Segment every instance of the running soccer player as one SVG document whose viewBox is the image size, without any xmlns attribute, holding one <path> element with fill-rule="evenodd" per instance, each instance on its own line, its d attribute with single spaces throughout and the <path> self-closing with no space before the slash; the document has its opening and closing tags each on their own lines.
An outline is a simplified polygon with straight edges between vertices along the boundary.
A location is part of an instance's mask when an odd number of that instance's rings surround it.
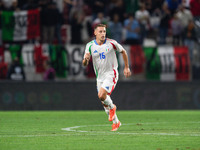
<svg viewBox="0 0 200 150">
<path fill-rule="evenodd" d="M 118 63 L 117 61 L 116 52 L 120 52 L 122 54 L 125 65 L 124 72 L 125 77 L 129 77 L 131 74 L 129 67 L 127 54 L 124 48 L 118 43 L 114 40 L 106 38 L 106 25 L 102 24 L 98 24 L 97 26 L 96 24 L 94 31 L 95 39 L 88 43 L 87 43 L 83 60 L 82 62 L 85 67 L 89 64 L 90 56 L 92 56 L 93 63 L 93 67 L 96 75 L 97 81 L 98 98 L 100 99 L 104 107 L 105 111 L 108 115 L 108 119 L 109 121 L 113 121 L 112 130 L 110 131 L 115 131 L 121 126 L 121 122 L 119 121 L 117 116 L 116 113 L 116 107 L 112 100 L 111 100 L 110 96 L 115 87 L 118 80 Z"/>
</svg>

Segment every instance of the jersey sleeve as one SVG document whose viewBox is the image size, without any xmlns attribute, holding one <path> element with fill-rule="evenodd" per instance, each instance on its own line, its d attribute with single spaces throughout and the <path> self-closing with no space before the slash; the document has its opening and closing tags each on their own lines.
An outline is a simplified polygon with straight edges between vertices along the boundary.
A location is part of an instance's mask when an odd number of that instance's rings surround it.
<svg viewBox="0 0 200 150">
<path fill-rule="evenodd" d="M 88 43 L 85 48 L 85 53 L 90 53 L 89 50 L 89 45 L 91 44 Z"/>
<path fill-rule="evenodd" d="M 84 58 L 85 56 L 85 54 L 89 53 L 91 56 L 91 46 L 92 46 L 91 42 L 86 45 L 84 53 Z"/>
<path fill-rule="evenodd" d="M 120 52 L 122 52 L 124 49 L 121 44 L 120 44 L 116 41 L 112 39 L 108 39 L 109 41 L 112 45 L 115 51 Z"/>
<path fill-rule="evenodd" d="M 121 52 L 125 49 L 122 47 L 122 45 L 115 41 L 114 43 L 115 45 L 116 51 Z"/>
</svg>

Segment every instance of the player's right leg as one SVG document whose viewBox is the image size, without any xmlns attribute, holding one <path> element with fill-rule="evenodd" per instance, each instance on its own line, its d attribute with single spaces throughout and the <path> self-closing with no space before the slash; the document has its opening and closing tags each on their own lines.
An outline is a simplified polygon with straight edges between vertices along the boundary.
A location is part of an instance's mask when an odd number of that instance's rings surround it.
<svg viewBox="0 0 200 150">
<path fill-rule="evenodd" d="M 100 100 L 101 100 L 103 104 L 107 105 L 110 109 L 113 109 L 115 107 L 113 103 L 113 102 L 108 94 L 108 93 L 105 89 L 101 87 L 98 93 L 98 96 Z"/>
<path fill-rule="evenodd" d="M 118 119 L 116 112 L 115 113 L 112 126 L 112 130 L 110 131 L 117 131 L 118 129 L 121 125 L 121 123 Z M 107 115 L 109 116 L 110 112 L 110 108 L 106 105 L 102 103 L 103 106 Z"/>
<path fill-rule="evenodd" d="M 103 102 L 101 103 L 104 104 L 104 105 L 109 107 L 109 121 L 113 121 L 115 117 L 116 113 L 115 114 L 116 110 L 116 107 L 113 103 L 113 102 L 108 94 L 108 92 L 106 91 L 107 90 L 101 87 L 98 93 L 98 95 L 99 99 Z"/>
<path fill-rule="evenodd" d="M 113 84 L 111 84 L 108 82 L 103 82 L 105 83 L 99 82 L 97 82 L 97 84 L 98 96 L 102 103 L 102 104 L 104 107 L 106 113 L 109 117 L 108 121 L 113 121 L 112 130 L 110 131 L 115 131 L 121 126 L 121 122 L 118 119 L 116 112 L 116 107 L 113 103 L 113 102 L 110 97 L 110 95 L 108 95 L 108 92 L 111 93 L 113 89 Z"/>
<path fill-rule="evenodd" d="M 109 116 L 110 112 L 110 110 L 109 106 L 105 105 L 102 101 L 102 104 L 107 115 Z M 115 113 L 113 121 L 114 124 L 118 123 L 118 121 L 119 121 L 117 116 L 116 113 Z M 109 121 L 109 118 L 108 119 Z"/>
<path fill-rule="evenodd" d="M 112 131 L 117 131 L 120 126 L 121 126 L 121 122 L 119 120 L 117 123 L 113 123 L 112 128 L 111 132 Z"/>
</svg>

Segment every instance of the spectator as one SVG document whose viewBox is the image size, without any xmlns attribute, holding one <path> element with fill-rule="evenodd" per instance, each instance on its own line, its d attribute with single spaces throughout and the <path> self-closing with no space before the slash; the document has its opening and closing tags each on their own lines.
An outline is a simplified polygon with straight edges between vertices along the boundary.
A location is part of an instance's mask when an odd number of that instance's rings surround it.
<svg viewBox="0 0 200 150">
<path fill-rule="evenodd" d="M 116 0 L 116 1 L 110 4 L 111 5 L 109 13 L 109 16 L 111 16 L 112 21 L 114 16 L 116 13 L 119 17 L 119 20 L 122 24 L 124 22 L 125 12 L 124 1 L 122 0 Z"/>
<path fill-rule="evenodd" d="M 38 7 L 38 3 L 34 0 L 28 0 L 28 2 L 27 0 L 25 4 L 24 2 L 24 6 L 23 4 L 22 8 L 24 10 L 37 9 Z"/>
<path fill-rule="evenodd" d="M 190 9 L 194 17 L 200 17 L 200 0 L 190 0 Z"/>
<path fill-rule="evenodd" d="M 55 2 L 58 9 L 60 13 L 63 13 L 63 8 L 64 10 L 63 4 L 63 0 L 53 0 L 53 2 Z"/>
<path fill-rule="evenodd" d="M 150 13 L 152 13 L 152 0 L 140 0 L 140 3 L 143 3 L 145 6 L 146 10 Z"/>
<path fill-rule="evenodd" d="M 18 6 L 18 0 L 2 0 L 2 10 L 7 11 L 11 11 L 20 10 Z"/>
<path fill-rule="evenodd" d="M 181 4 L 182 0 L 166 0 L 166 4 L 167 4 L 170 11 L 172 15 L 177 12 L 175 11 L 177 10 L 179 5 Z"/>
<path fill-rule="evenodd" d="M 92 26 L 94 27 L 98 24 L 100 23 L 105 24 L 107 24 L 107 19 L 104 17 L 104 13 L 103 12 L 99 12 L 97 15 L 97 18 L 93 21 Z"/>
<path fill-rule="evenodd" d="M 51 81 L 55 80 L 56 74 L 55 70 L 52 66 L 48 60 L 44 61 L 44 69 L 45 67 L 44 80 L 47 81 Z"/>
<path fill-rule="evenodd" d="M 184 45 L 188 47 L 189 53 L 189 55 L 192 62 L 193 59 L 193 52 L 196 38 L 196 34 L 194 24 L 195 23 L 191 20 L 190 20 L 186 28 L 185 27 L 184 36 Z"/>
<path fill-rule="evenodd" d="M 190 8 L 194 18 L 195 28 L 196 35 L 197 37 L 198 43 L 200 43 L 200 24 L 199 26 L 200 22 L 200 19 L 199 21 L 200 15 L 200 0 L 191 0 L 190 3 Z"/>
<path fill-rule="evenodd" d="M 70 14 L 73 14 L 71 12 L 71 8 L 72 8 L 74 4 L 73 4 L 72 0 L 62 0 L 66 3 L 62 3 L 64 4 L 63 12 L 63 16 L 65 24 L 69 24 L 70 20 Z"/>
<path fill-rule="evenodd" d="M 136 10 L 136 16 L 135 16 L 138 21 L 139 21 L 140 25 L 140 30 L 141 28 L 140 32 L 141 38 L 141 43 L 143 43 L 143 41 L 146 36 L 147 32 L 150 28 L 149 19 L 150 18 L 149 13 L 146 9 L 146 7 L 144 3 L 142 3 L 140 4 L 140 8 L 137 12 Z"/>
<path fill-rule="evenodd" d="M 21 10 L 22 8 L 25 4 L 26 4 L 27 0 L 18 0 L 18 5 Z"/>
<path fill-rule="evenodd" d="M 2 28 L 1 23 L 2 25 L 1 20 L 1 12 L 3 9 L 3 4 L 1 0 L 0 2 L 0 38 L 1 36 L 0 41 L 0 47 L 2 44 Z"/>
<path fill-rule="evenodd" d="M 58 16 L 57 21 L 57 23 L 55 29 L 55 37 L 57 41 L 57 44 L 61 44 L 61 46 L 64 42 L 65 43 L 66 38 L 63 38 L 63 34 L 64 36 L 66 32 L 64 32 L 64 28 L 66 28 L 62 25 L 64 25 L 64 18 L 63 11 L 64 9 L 63 2 L 64 4 L 63 0 L 53 0 L 53 1 L 55 4 L 57 11 Z"/>
<path fill-rule="evenodd" d="M 92 20 L 92 16 L 87 14 L 87 13 L 85 10 L 84 13 L 85 11 L 84 16 L 85 14 L 84 19 L 82 23 L 83 26 L 82 31 L 82 37 L 83 43 L 88 43 L 90 40 L 91 42 L 91 40 L 93 36 Z"/>
<path fill-rule="evenodd" d="M 182 24 L 185 29 L 186 27 L 187 26 L 188 26 L 189 21 L 194 19 L 193 18 L 191 11 L 187 9 L 182 5 L 179 5 L 179 9 L 177 13 L 177 17 L 180 19 Z"/>
<path fill-rule="evenodd" d="M 20 58 L 16 57 L 11 65 L 8 70 L 7 79 L 18 81 L 23 80 L 25 80 L 25 75 L 24 70 L 22 65 L 20 64 L 19 59 Z"/>
<path fill-rule="evenodd" d="M 181 4 L 180 6 L 179 4 L 179 9 L 177 13 L 177 16 L 179 20 L 180 20 L 183 27 L 184 30 L 188 25 L 188 24 L 192 19 L 193 21 L 193 17 L 192 14 L 190 10 L 185 8 L 183 4 Z M 184 41 L 184 35 L 181 35 L 182 44 Z"/>
<path fill-rule="evenodd" d="M 177 14 L 174 14 L 173 18 L 172 19 L 171 24 L 173 39 L 173 45 L 180 45 L 182 31 L 183 27 L 181 22 L 177 16 Z"/>
<path fill-rule="evenodd" d="M 92 11 L 93 3 L 92 4 L 91 0 L 84 0 L 84 8 L 82 9 L 86 9 L 83 11 L 87 11 L 86 10 L 87 7 L 88 14 L 92 15 Z"/>
<path fill-rule="evenodd" d="M 126 33 L 125 44 L 135 45 L 140 44 L 140 27 L 138 22 L 135 18 L 134 20 L 134 16 L 131 14 L 129 14 L 128 20 L 127 18 L 124 22 L 124 26 L 126 30 Z"/>
<path fill-rule="evenodd" d="M 102 12 L 104 10 L 103 14 L 104 13 L 106 12 L 106 9 L 105 9 L 107 5 L 107 0 L 92 0 L 92 6 L 93 20 L 96 18 L 97 18 L 98 13 Z"/>
<path fill-rule="evenodd" d="M 8 10 L 6 11 L 12 10 L 12 5 L 14 0 L 1 0 L 2 6 L 2 10 Z"/>
<path fill-rule="evenodd" d="M 57 8 L 56 9 L 56 4 L 52 2 L 47 4 L 46 8 L 42 9 L 41 14 L 41 19 L 42 31 L 42 35 L 43 35 L 42 39 L 44 43 L 48 43 L 52 44 L 54 39 L 56 25 L 60 22 L 58 22 L 59 16 L 59 12 Z"/>
<path fill-rule="evenodd" d="M 170 12 L 167 5 L 164 3 L 162 7 L 161 16 L 161 18 L 159 28 L 159 39 L 160 37 L 159 42 L 159 44 L 166 44 L 166 38 L 168 34 L 169 23 L 170 19 Z"/>
<path fill-rule="evenodd" d="M 104 16 L 104 13 L 103 12 L 100 12 L 97 14 L 97 18 L 93 21 L 92 25 L 93 29 L 94 29 L 96 25 L 100 23 L 103 24 L 107 25 L 108 21 Z M 107 31 L 106 35 L 109 36 L 110 35 L 109 30 L 108 28 L 107 30 L 106 33 Z"/>
<path fill-rule="evenodd" d="M 77 11 L 74 11 L 72 15 L 72 18 L 70 23 L 71 25 L 71 44 L 82 44 L 82 37 L 81 32 L 83 25 L 82 27 L 83 16 L 81 15 L 79 16 Z"/>
<path fill-rule="evenodd" d="M 7 75 L 8 68 L 7 67 L 7 63 L 3 62 L 0 62 L 0 81 L 2 79 L 6 79 Z"/>
<path fill-rule="evenodd" d="M 39 0 L 38 5 L 41 10 L 44 10 L 46 7 L 48 3 L 48 0 Z"/>
<path fill-rule="evenodd" d="M 151 12 L 154 13 L 154 11 L 157 11 L 162 9 L 163 3 L 165 0 L 152 0 L 152 5 Z"/>
<path fill-rule="evenodd" d="M 108 26 L 110 33 L 110 38 L 114 39 L 115 40 L 119 43 L 121 43 L 122 37 L 122 32 L 123 28 L 122 24 L 119 20 L 119 18 L 118 14 L 114 14 L 113 20 L 109 22 Z"/>
<path fill-rule="evenodd" d="M 87 43 L 92 40 L 93 36 L 93 30 L 92 25 L 93 19 L 92 21 L 93 17 L 92 19 L 92 13 L 91 4 L 89 4 L 89 1 L 85 1 L 85 5 L 84 3 L 83 8 L 84 19 L 82 25 L 83 23 L 82 34 L 82 39 L 84 43 Z"/>
<path fill-rule="evenodd" d="M 83 13 L 83 0 L 73 0 L 72 3 L 70 10 L 69 16 L 70 20 L 73 16 L 74 12 L 78 13 L 78 16 L 81 16 Z"/>
<path fill-rule="evenodd" d="M 57 20 L 58 18 L 55 31 L 55 33 L 56 31 L 55 36 L 58 42 L 58 44 L 63 44 L 61 32 L 62 26 L 64 24 L 64 20 L 63 15 L 59 12 L 58 16 Z"/>
<path fill-rule="evenodd" d="M 18 0 L 13 0 L 11 9 L 15 11 L 17 10 L 21 10 L 20 9 L 18 6 Z"/>
<path fill-rule="evenodd" d="M 140 0 L 126 0 L 124 1 L 125 5 L 126 14 L 135 14 L 135 13 L 139 8 L 139 6 L 138 1 Z"/>
<path fill-rule="evenodd" d="M 74 16 L 73 17 L 74 13 L 78 13 L 78 16 L 81 16 L 83 13 L 83 0 L 64 0 L 64 1 L 66 4 L 63 11 L 64 12 L 63 15 L 63 19 L 66 24 L 70 24 L 70 22 Z"/>
<path fill-rule="evenodd" d="M 182 0 L 182 4 L 184 7 L 185 8 L 190 9 L 190 0 Z"/>
<path fill-rule="evenodd" d="M 4 2 L 0 1 L 0 11 L 4 10 L 3 9 L 3 3 Z"/>
</svg>

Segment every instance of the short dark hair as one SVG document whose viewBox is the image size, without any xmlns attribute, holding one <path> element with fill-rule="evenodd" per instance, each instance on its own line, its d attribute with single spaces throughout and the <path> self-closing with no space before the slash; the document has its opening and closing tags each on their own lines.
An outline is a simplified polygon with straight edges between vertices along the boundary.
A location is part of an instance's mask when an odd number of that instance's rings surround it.
<svg viewBox="0 0 200 150">
<path fill-rule="evenodd" d="M 102 23 L 98 24 L 94 27 L 94 30 L 99 27 L 105 27 L 106 29 L 106 25 L 104 24 L 100 24 Z"/>
</svg>

